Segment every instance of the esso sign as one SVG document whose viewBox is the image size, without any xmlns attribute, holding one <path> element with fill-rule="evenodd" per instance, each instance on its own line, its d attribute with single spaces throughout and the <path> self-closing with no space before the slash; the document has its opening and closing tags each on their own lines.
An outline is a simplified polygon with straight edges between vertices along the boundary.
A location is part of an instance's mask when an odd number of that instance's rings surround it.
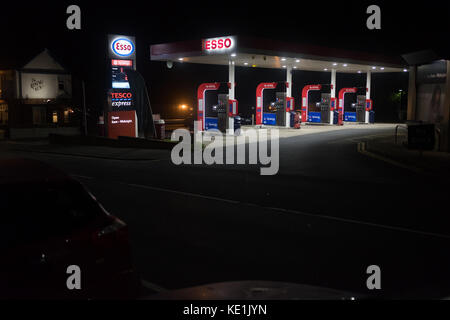
<svg viewBox="0 0 450 320">
<path fill-rule="evenodd" d="M 113 99 L 131 99 L 132 97 L 132 93 L 130 92 L 114 92 L 110 94 Z"/>
<path fill-rule="evenodd" d="M 225 52 L 231 50 L 235 47 L 235 38 L 233 37 L 221 37 L 217 38 L 203 39 L 203 50 L 207 52 Z"/>
<path fill-rule="evenodd" d="M 134 45 L 130 40 L 123 38 L 113 40 L 111 48 L 114 53 L 119 56 L 123 57 L 132 55 L 134 51 Z"/>
</svg>

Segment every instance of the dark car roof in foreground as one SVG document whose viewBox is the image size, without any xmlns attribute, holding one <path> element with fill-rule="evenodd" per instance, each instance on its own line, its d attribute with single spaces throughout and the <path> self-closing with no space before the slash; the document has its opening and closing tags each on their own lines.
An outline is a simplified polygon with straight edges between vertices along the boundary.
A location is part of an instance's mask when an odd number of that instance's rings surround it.
<svg viewBox="0 0 450 320">
<path fill-rule="evenodd" d="M 361 299 L 366 298 L 362 295 L 338 290 L 308 285 L 292 283 L 268 281 L 232 281 L 228 282 L 215 283 L 193 287 L 162 292 L 142 298 L 152 300 L 252 300 L 347 300 Z"/>
<path fill-rule="evenodd" d="M 22 183 L 45 182 L 64 182 L 72 179 L 66 174 L 58 169 L 38 160 L 19 158 L 13 158 L 11 159 L 0 159 L 0 185 L 3 185 L 13 183 Z"/>
</svg>

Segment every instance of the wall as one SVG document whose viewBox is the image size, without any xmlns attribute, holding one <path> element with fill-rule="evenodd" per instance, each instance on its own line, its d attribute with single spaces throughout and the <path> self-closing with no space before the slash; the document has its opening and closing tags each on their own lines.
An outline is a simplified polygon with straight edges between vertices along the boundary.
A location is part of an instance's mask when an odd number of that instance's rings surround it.
<svg viewBox="0 0 450 320">
<path fill-rule="evenodd" d="M 58 94 L 58 76 L 55 74 L 48 74 L 26 73 L 21 73 L 22 95 L 22 99 L 55 99 Z"/>
</svg>

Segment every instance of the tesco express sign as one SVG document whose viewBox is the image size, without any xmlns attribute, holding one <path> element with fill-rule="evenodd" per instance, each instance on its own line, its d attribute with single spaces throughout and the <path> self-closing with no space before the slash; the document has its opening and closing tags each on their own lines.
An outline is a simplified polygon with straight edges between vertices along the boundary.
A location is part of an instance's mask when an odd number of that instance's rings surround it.
<svg viewBox="0 0 450 320">
<path fill-rule="evenodd" d="M 123 38 L 118 38 L 113 41 L 111 45 L 111 48 L 114 53 L 119 56 L 124 57 L 132 55 L 134 51 L 134 44 L 130 40 Z"/>
<path fill-rule="evenodd" d="M 223 37 L 204 39 L 203 42 L 203 51 L 208 52 L 206 53 L 220 52 L 224 52 L 229 51 L 235 48 L 235 44 L 236 42 L 235 37 L 231 36 L 227 37 Z"/>
</svg>

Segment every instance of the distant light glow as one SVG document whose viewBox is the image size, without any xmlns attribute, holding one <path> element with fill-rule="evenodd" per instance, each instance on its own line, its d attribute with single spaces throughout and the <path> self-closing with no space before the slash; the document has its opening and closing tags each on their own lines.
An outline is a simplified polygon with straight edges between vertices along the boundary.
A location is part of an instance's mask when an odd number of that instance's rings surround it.
<svg viewBox="0 0 450 320">
<path fill-rule="evenodd" d="M 286 68 L 286 65 L 281 66 L 284 68 Z"/>
<path fill-rule="evenodd" d="M 347 64 L 343 64 L 344 67 L 347 67 Z"/>
<path fill-rule="evenodd" d="M 379 69 L 383 70 L 386 68 L 382 67 Z"/>
<path fill-rule="evenodd" d="M 374 70 L 377 68 L 374 66 L 371 68 Z"/>
<path fill-rule="evenodd" d="M 183 58 L 178 58 L 179 61 L 183 61 L 185 59 Z"/>
<path fill-rule="evenodd" d="M 298 59 L 294 62 L 299 63 L 301 61 Z"/>
<path fill-rule="evenodd" d="M 403 69 L 403 72 L 407 72 L 408 70 L 407 69 Z"/>
<path fill-rule="evenodd" d="M 333 63 L 333 66 L 337 66 L 337 63 Z"/>
<path fill-rule="evenodd" d="M 232 57 L 236 57 L 236 53 L 232 53 L 231 55 Z"/>
<path fill-rule="evenodd" d="M 286 58 L 281 58 L 281 61 L 286 61 Z"/>
<path fill-rule="evenodd" d="M 329 69 L 325 68 L 324 67 L 324 71 L 327 71 Z"/>
<path fill-rule="evenodd" d="M 244 65 L 248 65 L 248 63 L 246 62 L 244 62 Z"/>
</svg>

